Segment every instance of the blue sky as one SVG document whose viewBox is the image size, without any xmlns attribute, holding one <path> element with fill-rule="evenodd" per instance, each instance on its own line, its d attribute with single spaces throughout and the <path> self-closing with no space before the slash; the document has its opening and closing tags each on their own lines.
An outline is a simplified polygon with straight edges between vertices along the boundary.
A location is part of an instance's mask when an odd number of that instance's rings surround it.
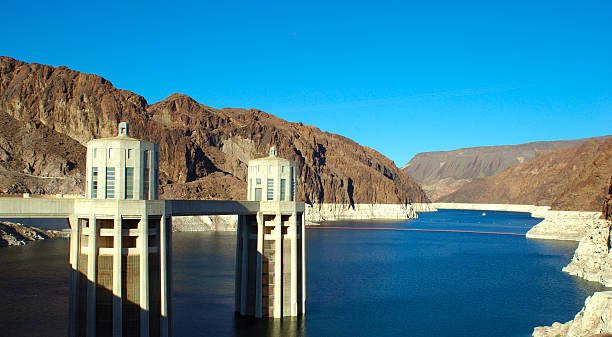
<svg viewBox="0 0 612 337">
<path fill-rule="evenodd" d="M 326 131 L 340 134 L 377 150 L 402 166 L 416 153 L 488 145 L 515 144 L 532 141 L 578 138 L 612 134 L 612 1 L 287 1 L 176 1 L 166 2 L 93 1 L 29 2 L 27 8 L 15 1 L 3 4 L 3 32 L 0 53 L 23 61 L 66 66 L 79 71 L 101 75 L 118 87 L 144 96 L 151 105 L 177 91 L 189 95 L 201 103 L 214 107 L 258 108 L 290 121 L 314 125 Z"/>
</svg>

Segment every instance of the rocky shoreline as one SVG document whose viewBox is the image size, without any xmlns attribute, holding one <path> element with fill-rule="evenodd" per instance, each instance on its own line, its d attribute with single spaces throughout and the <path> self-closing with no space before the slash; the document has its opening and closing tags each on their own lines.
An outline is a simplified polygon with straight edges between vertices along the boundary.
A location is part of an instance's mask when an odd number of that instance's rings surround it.
<svg viewBox="0 0 612 337">
<path fill-rule="evenodd" d="M 552 326 L 546 327 L 535 327 L 532 337 L 584 337 L 588 336 L 593 337 L 608 337 L 612 336 L 609 332 L 612 331 L 612 295 L 612 291 L 605 291 L 601 292 L 596 292 L 585 300 L 585 305 L 581 311 L 570 321 L 563 324 L 556 321 Z"/>
<path fill-rule="evenodd" d="M 355 204 L 353 205 L 345 204 L 324 203 L 322 204 L 306 205 L 305 214 L 305 219 L 306 225 L 316 225 L 322 222 L 329 221 L 352 220 L 405 220 L 419 217 L 417 213 L 437 211 L 437 209 L 430 204 L 426 203 L 400 204 Z M 195 216 L 173 217 L 173 231 L 178 232 L 209 231 L 235 231 L 237 227 L 237 215 L 222 215 L 220 216 Z"/>
<path fill-rule="evenodd" d="M 432 212 L 438 210 L 430 204 L 426 203 L 402 204 L 356 204 L 352 205 L 346 204 L 322 203 L 323 204 L 306 205 L 305 220 L 307 224 L 316 224 L 327 221 L 354 220 L 373 220 L 377 219 L 392 220 L 405 220 L 419 217 L 417 213 L 424 212 Z"/>
<path fill-rule="evenodd" d="M 602 213 L 596 212 L 564 211 L 555 211 L 549 210 L 543 214 L 544 220 L 533 227 L 526 233 L 526 237 L 532 239 L 541 239 L 560 240 L 579 241 L 586 236 L 589 230 L 598 226 L 605 225 L 606 220 L 600 219 Z"/>
<path fill-rule="evenodd" d="M 531 213 L 532 217 L 540 218 L 544 218 L 545 214 L 550 210 L 550 206 L 523 205 L 519 204 L 493 204 L 471 203 L 444 203 L 436 202 L 430 204 L 437 209 L 445 209 L 468 210 L 500 211 L 517 212 Z"/>
<path fill-rule="evenodd" d="M 577 240 L 579 244 L 570 263 L 562 270 L 568 274 L 580 277 L 586 280 L 600 283 L 607 287 L 612 287 L 612 243 L 611 238 L 612 214 L 610 214 L 610 193 L 604 201 L 601 213 L 595 212 L 570 212 L 552 211 L 543 222 L 535 226 L 527 234 L 527 238 L 566 240 Z M 565 323 L 555 322 L 550 326 L 534 328 L 533 337 L 571 337 L 594 336 L 612 336 L 612 291 L 604 291 L 595 293 L 586 299 L 584 307 L 571 321 Z M 612 182 L 609 190 L 612 191 Z"/>
<path fill-rule="evenodd" d="M 0 247 L 25 245 L 34 241 L 60 237 L 67 237 L 67 233 L 59 231 L 49 230 L 45 230 L 35 227 L 28 226 L 18 223 L 2 221 L 0 224 Z"/>
</svg>

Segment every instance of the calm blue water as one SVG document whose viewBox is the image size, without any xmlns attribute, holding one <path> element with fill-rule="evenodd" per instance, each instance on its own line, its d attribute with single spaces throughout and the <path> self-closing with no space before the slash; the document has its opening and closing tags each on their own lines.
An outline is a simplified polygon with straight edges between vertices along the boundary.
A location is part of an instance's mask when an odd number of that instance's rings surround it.
<svg viewBox="0 0 612 337">
<path fill-rule="evenodd" d="M 400 231 L 321 229 L 307 229 L 307 314 L 303 319 L 259 320 L 234 317 L 234 287 L 235 233 L 175 233 L 173 245 L 174 283 L 174 327 L 176 336 L 485 336 L 529 336 L 535 326 L 570 320 L 581 308 L 586 297 L 604 287 L 563 274 L 560 269 L 570 261 L 577 244 L 557 241 L 528 240 L 521 236 Z M 65 336 L 67 322 L 68 240 L 57 239 L 38 242 L 27 246 L 0 249 L 0 336 Z M 419 219 L 403 223 L 363 222 L 331 223 L 335 226 L 446 229 L 524 233 L 538 221 L 523 213 L 489 212 L 483 217 L 480 211 L 443 211 L 422 214 Z"/>
<path fill-rule="evenodd" d="M 528 240 L 523 237 L 479 234 L 321 229 L 307 230 L 307 314 L 305 319 L 257 321 L 233 317 L 234 233 L 175 234 L 175 330 L 178 336 L 245 336 L 250 335 L 301 336 L 529 336 L 535 326 L 570 320 L 581 308 L 586 297 L 604 287 L 563 274 L 560 269 L 570 261 L 577 244 L 557 241 Z M 489 212 L 483 217 L 480 211 L 443 211 L 421 214 L 419 219 L 401 223 L 344 222 L 329 224 L 334 226 L 445 229 L 524 233 L 539 221 L 523 213 Z"/>
</svg>

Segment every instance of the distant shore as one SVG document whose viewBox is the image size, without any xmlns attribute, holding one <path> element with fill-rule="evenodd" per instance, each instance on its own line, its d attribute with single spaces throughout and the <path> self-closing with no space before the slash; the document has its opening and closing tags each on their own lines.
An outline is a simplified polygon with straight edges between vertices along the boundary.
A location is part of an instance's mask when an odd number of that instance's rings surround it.
<svg viewBox="0 0 612 337">
<path fill-rule="evenodd" d="M 0 224 L 0 247 L 15 246 L 21 246 L 36 241 L 50 238 L 67 237 L 68 233 L 54 230 L 46 230 L 13 222 L 3 221 Z"/>
</svg>

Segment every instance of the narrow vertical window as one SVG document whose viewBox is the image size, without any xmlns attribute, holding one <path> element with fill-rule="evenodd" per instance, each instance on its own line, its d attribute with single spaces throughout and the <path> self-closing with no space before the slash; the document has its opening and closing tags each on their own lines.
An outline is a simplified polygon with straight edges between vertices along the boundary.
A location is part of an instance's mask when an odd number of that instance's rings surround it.
<svg viewBox="0 0 612 337">
<path fill-rule="evenodd" d="M 286 195 L 286 179 L 281 179 L 280 188 L 280 199 L 281 201 L 285 201 Z"/>
<path fill-rule="evenodd" d="M 95 159 L 97 156 L 97 149 L 94 148 L 92 151 L 93 153 L 93 158 Z"/>
<path fill-rule="evenodd" d="M 294 171 L 294 167 L 290 167 L 290 196 L 289 200 L 291 201 L 295 201 L 295 182 Z"/>
<path fill-rule="evenodd" d="M 273 188 L 274 190 L 274 179 L 267 179 L 267 200 L 273 200 L 274 193 Z"/>
<path fill-rule="evenodd" d="M 107 199 L 111 199 L 115 197 L 115 168 L 113 167 L 110 167 L 106 168 L 106 197 Z"/>
<path fill-rule="evenodd" d="M 132 149 L 127 149 L 127 158 L 130 159 L 132 158 Z"/>
<path fill-rule="evenodd" d="M 150 175 L 149 164 L 149 151 L 144 151 L 143 166 L 143 199 L 148 200 L 149 200 Z"/>
<path fill-rule="evenodd" d="M 97 198 L 98 180 L 98 169 L 97 167 L 93 167 L 92 169 L 91 186 L 91 195 L 92 199 L 93 199 Z M 94 155 L 95 153 L 95 148 L 94 150 Z"/>
<path fill-rule="evenodd" d="M 251 200 L 252 196 L 251 190 L 252 188 L 252 179 L 249 179 L 248 182 L 247 196 L 247 200 Z"/>
<path fill-rule="evenodd" d="M 125 198 L 128 199 L 133 199 L 134 173 L 134 168 L 130 167 L 126 167 L 125 178 Z"/>
<path fill-rule="evenodd" d="M 152 178 L 153 190 L 153 198 L 155 201 L 158 197 L 158 185 L 157 187 L 158 181 L 159 160 L 159 154 L 156 150 L 154 153 L 154 158 L 152 159 L 154 164 L 153 166 L 154 170 Z"/>
<path fill-rule="evenodd" d="M 255 200 L 257 201 L 261 201 L 262 199 L 262 191 L 261 182 L 261 178 L 256 178 L 255 196 Z M 259 169 L 259 166 L 258 167 Z"/>
</svg>

